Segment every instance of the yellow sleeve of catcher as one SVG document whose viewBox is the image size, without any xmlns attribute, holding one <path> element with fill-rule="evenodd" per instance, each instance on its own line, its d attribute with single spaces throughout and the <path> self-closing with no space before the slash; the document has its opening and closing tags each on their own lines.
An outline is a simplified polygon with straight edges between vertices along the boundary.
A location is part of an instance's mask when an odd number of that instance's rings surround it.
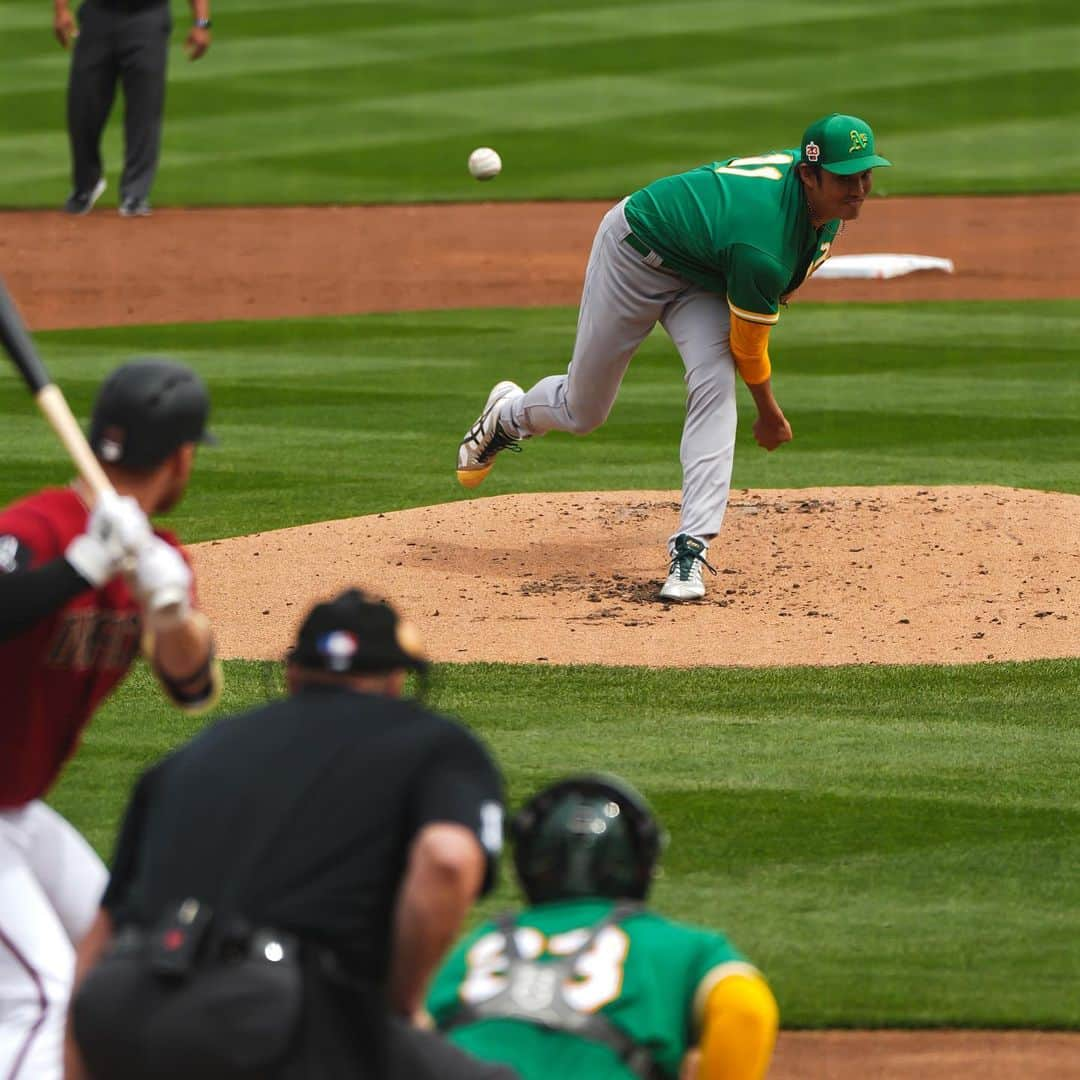
<svg viewBox="0 0 1080 1080">
<path fill-rule="evenodd" d="M 771 375 L 771 363 L 768 351 L 768 340 L 771 327 L 767 324 L 752 322 L 741 318 L 732 311 L 730 318 L 730 348 L 737 367 L 744 381 L 749 385 L 756 385 L 765 382 Z"/>
<path fill-rule="evenodd" d="M 700 1025 L 700 1058 L 697 1075 L 698 1080 L 761 1080 L 765 1077 L 774 1048 L 779 1022 L 778 1006 L 770 989 L 761 974 L 749 964 L 731 962 L 720 966 L 706 976 L 695 997 L 695 1008 Z"/>
</svg>

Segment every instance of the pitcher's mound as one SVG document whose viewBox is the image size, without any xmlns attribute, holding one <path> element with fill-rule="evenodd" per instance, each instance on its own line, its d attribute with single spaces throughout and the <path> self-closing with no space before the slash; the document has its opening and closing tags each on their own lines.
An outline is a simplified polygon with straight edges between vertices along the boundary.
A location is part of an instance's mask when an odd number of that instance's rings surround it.
<svg viewBox="0 0 1080 1080">
<path fill-rule="evenodd" d="M 353 584 L 387 599 L 419 626 L 430 655 L 437 661 L 497 661 L 669 666 L 953 662 L 1059 657 L 1080 655 L 1080 497 L 998 487 L 886 488 L 733 491 L 722 533 L 708 552 L 717 576 L 708 575 L 705 601 L 680 605 L 662 602 L 657 592 L 666 574 L 666 539 L 678 523 L 678 493 L 643 491 L 499 496 L 293 528 L 193 546 L 202 597 L 225 657 L 282 658 L 310 604 Z"/>
</svg>

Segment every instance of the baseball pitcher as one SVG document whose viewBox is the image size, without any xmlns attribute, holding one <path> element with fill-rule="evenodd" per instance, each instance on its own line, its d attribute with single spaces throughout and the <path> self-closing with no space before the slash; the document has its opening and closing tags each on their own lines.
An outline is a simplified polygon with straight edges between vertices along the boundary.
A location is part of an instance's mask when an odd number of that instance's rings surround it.
<svg viewBox="0 0 1080 1080">
<path fill-rule="evenodd" d="M 587 267 L 573 355 L 567 373 L 543 378 L 527 392 L 511 380 L 498 382 L 460 445 L 456 471 L 461 484 L 471 489 L 481 483 L 501 450 L 518 448 L 521 440 L 555 430 L 585 435 L 606 421 L 633 354 L 659 321 L 675 343 L 686 369 L 687 403 L 681 447 L 683 486 L 679 528 L 668 540 L 669 572 L 660 596 L 671 601 L 698 600 L 706 594 L 702 573 L 710 541 L 719 533 L 728 498 L 736 427 L 736 370 L 749 388 L 758 411 L 753 431 L 758 444 L 770 452 L 792 438 L 792 430 L 772 391 L 768 337 L 783 302 L 826 260 L 843 222 L 856 219 L 872 185 L 872 169 L 892 164 L 876 153 L 873 132 L 865 120 L 833 113 L 808 126 L 799 148 L 719 161 L 653 182 L 612 207 L 600 224 Z"/>
</svg>

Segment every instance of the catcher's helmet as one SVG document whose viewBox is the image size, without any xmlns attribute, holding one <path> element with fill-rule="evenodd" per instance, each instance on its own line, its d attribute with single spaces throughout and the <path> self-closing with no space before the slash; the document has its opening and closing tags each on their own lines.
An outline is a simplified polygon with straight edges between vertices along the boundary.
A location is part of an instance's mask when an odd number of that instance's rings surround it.
<svg viewBox="0 0 1080 1080">
<path fill-rule="evenodd" d="M 515 869 L 530 904 L 569 898 L 597 896 L 618 899 L 645 900 L 663 839 L 662 831 L 644 798 L 618 777 L 594 774 L 571 776 L 539 791 L 517 813 L 511 823 Z"/>
</svg>

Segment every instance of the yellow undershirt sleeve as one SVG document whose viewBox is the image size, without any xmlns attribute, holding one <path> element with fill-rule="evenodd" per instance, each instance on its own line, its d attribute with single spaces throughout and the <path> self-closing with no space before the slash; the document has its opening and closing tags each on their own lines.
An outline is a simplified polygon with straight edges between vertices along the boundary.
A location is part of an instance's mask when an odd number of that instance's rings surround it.
<svg viewBox="0 0 1080 1080">
<path fill-rule="evenodd" d="M 771 375 L 771 364 L 768 352 L 769 324 L 747 321 L 732 312 L 730 318 L 730 347 L 737 367 L 744 381 L 749 385 L 756 385 L 765 382 Z"/>
<path fill-rule="evenodd" d="M 761 1080 L 765 1077 L 775 1044 L 779 1020 L 779 1011 L 771 990 L 760 973 L 748 965 L 727 964 L 716 971 L 717 980 L 708 989 L 708 978 L 702 988 L 706 993 L 701 1021 L 700 1053 L 697 1080 Z"/>
</svg>

